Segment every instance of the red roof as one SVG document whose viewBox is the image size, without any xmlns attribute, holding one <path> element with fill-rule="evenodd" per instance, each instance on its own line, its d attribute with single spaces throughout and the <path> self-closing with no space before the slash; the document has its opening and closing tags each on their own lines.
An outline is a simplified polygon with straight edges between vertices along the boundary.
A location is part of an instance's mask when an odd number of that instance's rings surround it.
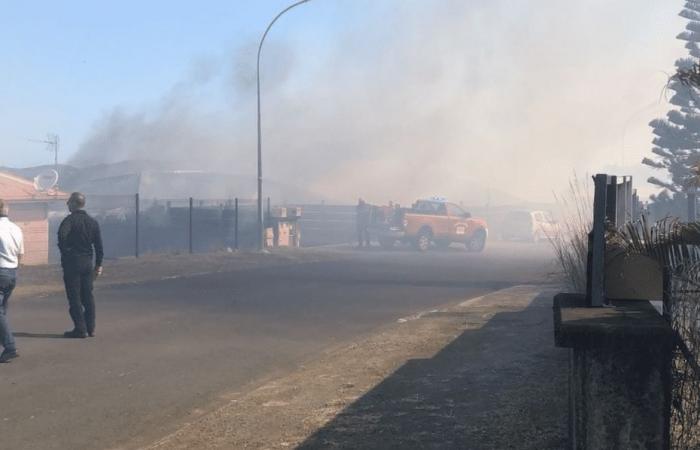
<svg viewBox="0 0 700 450">
<path fill-rule="evenodd" d="M 36 189 L 32 181 L 4 172 L 0 172 L 0 199 L 8 201 L 28 201 L 47 200 L 62 199 L 67 198 L 68 195 L 57 190 L 52 190 L 47 192 L 43 192 Z"/>
</svg>

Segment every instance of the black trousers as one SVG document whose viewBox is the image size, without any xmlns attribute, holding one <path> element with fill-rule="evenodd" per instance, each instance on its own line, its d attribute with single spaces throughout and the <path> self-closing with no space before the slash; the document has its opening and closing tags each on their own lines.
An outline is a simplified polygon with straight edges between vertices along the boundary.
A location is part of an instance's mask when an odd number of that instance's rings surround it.
<svg viewBox="0 0 700 450">
<path fill-rule="evenodd" d="M 69 304 L 69 313 L 74 325 L 74 329 L 82 333 L 93 333 L 95 329 L 95 305 L 93 293 L 94 269 L 92 258 L 84 257 L 80 257 L 63 262 L 64 282 L 67 297 Z"/>
</svg>

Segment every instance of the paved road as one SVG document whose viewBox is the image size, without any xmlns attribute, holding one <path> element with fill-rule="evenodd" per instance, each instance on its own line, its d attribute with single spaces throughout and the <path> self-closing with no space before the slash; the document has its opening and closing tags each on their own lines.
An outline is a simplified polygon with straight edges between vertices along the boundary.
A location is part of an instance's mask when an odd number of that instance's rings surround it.
<svg viewBox="0 0 700 450">
<path fill-rule="evenodd" d="M 523 244 L 496 244 L 483 254 L 470 254 L 458 249 L 424 254 L 398 250 L 392 252 L 337 250 L 340 257 L 334 261 L 261 268 L 107 288 L 98 291 L 98 337 L 85 340 L 66 340 L 57 337 L 68 325 L 65 299 L 58 295 L 40 299 L 24 299 L 12 305 L 11 317 L 22 356 L 18 361 L 0 367 L 0 449 L 77 449 L 114 448 L 137 437 L 144 443 L 167 433 L 198 413 L 199 409 L 223 401 L 225 393 L 243 389 L 258 381 L 284 373 L 322 350 L 362 335 L 407 315 L 519 283 L 540 282 L 552 266 L 548 262 L 551 256 L 546 247 Z"/>
</svg>

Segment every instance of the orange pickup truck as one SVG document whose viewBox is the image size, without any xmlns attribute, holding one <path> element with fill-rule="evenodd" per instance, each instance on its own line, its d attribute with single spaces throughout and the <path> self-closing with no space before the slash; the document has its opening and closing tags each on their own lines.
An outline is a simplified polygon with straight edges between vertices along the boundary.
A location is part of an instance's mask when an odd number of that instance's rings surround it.
<svg viewBox="0 0 700 450">
<path fill-rule="evenodd" d="M 488 234 L 488 228 L 485 220 L 478 218 L 473 218 L 458 205 L 438 199 L 417 200 L 412 208 L 403 208 L 377 207 L 370 226 L 370 234 L 373 234 L 384 248 L 392 248 L 396 242 L 412 243 L 419 251 L 427 251 L 433 244 L 439 247 L 447 247 L 453 242 L 463 244 L 469 252 L 480 252 L 484 250 Z"/>
</svg>

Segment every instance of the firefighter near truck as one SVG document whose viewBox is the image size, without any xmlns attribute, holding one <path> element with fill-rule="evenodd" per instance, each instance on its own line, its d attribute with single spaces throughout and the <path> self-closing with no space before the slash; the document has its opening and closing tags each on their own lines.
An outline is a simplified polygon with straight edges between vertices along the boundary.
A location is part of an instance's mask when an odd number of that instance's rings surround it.
<svg viewBox="0 0 700 450">
<path fill-rule="evenodd" d="M 480 252 L 484 250 L 488 236 L 488 226 L 484 219 L 472 217 L 470 213 L 465 211 L 458 205 L 442 199 L 433 198 L 417 200 L 411 208 L 402 208 L 398 205 L 380 206 L 371 206 L 371 214 L 369 232 L 380 244 L 384 249 L 392 249 L 397 243 L 410 244 L 417 250 L 423 252 L 428 250 L 433 246 L 440 248 L 447 248 L 453 243 L 462 244 L 469 252 Z"/>
</svg>

